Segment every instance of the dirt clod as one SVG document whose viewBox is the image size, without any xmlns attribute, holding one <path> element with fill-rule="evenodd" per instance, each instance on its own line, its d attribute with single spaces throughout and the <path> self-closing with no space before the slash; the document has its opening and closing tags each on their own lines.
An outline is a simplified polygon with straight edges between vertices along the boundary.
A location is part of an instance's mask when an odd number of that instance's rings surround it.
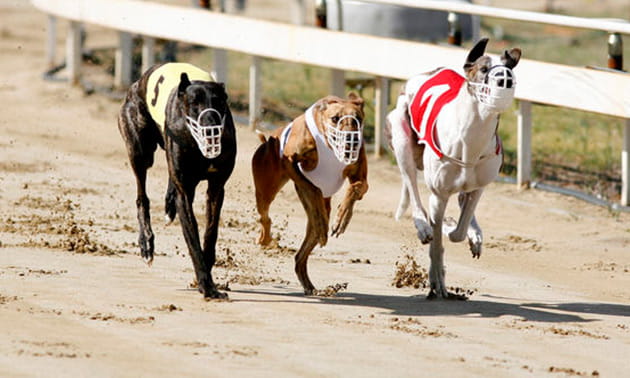
<svg viewBox="0 0 630 378">
<path fill-rule="evenodd" d="M 428 279 L 428 274 L 425 268 L 420 267 L 413 256 L 409 254 L 406 254 L 403 262 L 397 261 L 396 264 L 396 269 L 394 278 L 391 284 L 397 288 L 407 287 L 422 288 L 426 288 L 429 286 Z"/>
</svg>

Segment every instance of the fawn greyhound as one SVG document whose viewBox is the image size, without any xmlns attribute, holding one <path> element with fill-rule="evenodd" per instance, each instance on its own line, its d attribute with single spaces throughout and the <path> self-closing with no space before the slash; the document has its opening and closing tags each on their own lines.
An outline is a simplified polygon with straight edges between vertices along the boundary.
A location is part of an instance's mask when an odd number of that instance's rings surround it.
<svg viewBox="0 0 630 378">
<path fill-rule="evenodd" d="M 295 258 L 295 271 L 306 295 L 318 294 L 307 273 L 307 261 L 311 252 L 317 244 L 323 246 L 327 244 L 331 196 L 341 188 L 345 178 L 350 182 L 345 195 L 338 208 L 336 222 L 332 228 L 331 235 L 338 236 L 344 232 L 352 216 L 354 203 L 362 198 L 368 189 L 367 180 L 367 161 L 362 137 L 364 116 L 362 99 L 352 91 L 346 100 L 332 95 L 319 100 L 287 126 L 276 130 L 268 139 L 261 135 L 262 144 L 257 149 L 252 160 L 252 167 L 255 186 L 257 209 L 260 215 L 261 230 L 258 242 L 263 245 L 268 245 L 271 241 L 269 210 L 270 205 L 281 188 L 291 179 L 308 218 L 305 237 Z"/>
<path fill-rule="evenodd" d="M 215 262 L 215 252 L 220 214 L 224 198 L 224 186 L 234 167 L 236 154 L 236 138 L 234 125 L 223 83 L 216 83 L 208 73 L 192 65 L 183 63 L 168 63 L 151 67 L 128 91 L 118 117 L 118 126 L 125 143 L 137 185 L 137 213 L 139 224 L 139 244 L 142 256 L 149 265 L 153 262 L 154 248 L 154 237 L 150 221 L 149 202 L 145 187 L 147 170 L 153 165 L 155 151 L 158 145 L 165 150 L 168 166 L 169 177 L 165 203 L 166 219 L 171 222 L 178 215 L 194 267 L 199 291 L 206 297 L 224 299 L 227 295 L 218 291 L 212 278 L 211 270 Z M 202 249 L 197 224 L 192 207 L 196 187 L 202 179 L 208 182 L 206 208 L 207 222 Z"/>
<path fill-rule="evenodd" d="M 514 48 L 501 54 L 499 63 L 484 54 L 488 39 L 481 39 L 470 51 L 463 67 L 464 75 L 445 68 L 413 77 L 407 81 L 397 101 L 396 108 L 387 115 L 388 134 L 402 177 L 402 189 L 400 202 L 396 214 L 396 220 L 401 217 L 411 201 L 413 218 L 418 237 L 423 244 L 430 243 L 429 251 L 431 262 L 429 271 L 430 287 L 428 298 L 466 298 L 448 292 L 445 282 L 442 236 L 443 231 L 453 243 L 467 240 L 473 257 L 479 258 L 482 250 L 482 232 L 475 218 L 474 213 L 484 188 L 496 178 L 503 161 L 501 142 L 497 134 L 500 113 L 508 108 L 512 103 L 516 81 L 512 69 L 518 64 L 522 50 Z M 445 209 L 450 196 L 458 192 L 460 215 L 456 225 L 444 224 Z M 430 191 L 428 215 L 422 206 L 418 191 L 416 177 L 417 170 L 424 170 L 424 181 Z"/>
</svg>

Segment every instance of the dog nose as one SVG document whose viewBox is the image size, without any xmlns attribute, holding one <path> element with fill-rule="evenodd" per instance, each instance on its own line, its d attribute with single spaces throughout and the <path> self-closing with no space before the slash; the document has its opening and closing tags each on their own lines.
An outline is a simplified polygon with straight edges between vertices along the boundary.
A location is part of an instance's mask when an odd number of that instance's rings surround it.
<svg viewBox="0 0 630 378">
<path fill-rule="evenodd" d="M 220 120 L 218 116 L 218 115 L 213 112 L 209 112 L 205 113 L 201 120 L 201 124 L 205 126 L 206 125 L 215 125 L 220 124 Z"/>
<path fill-rule="evenodd" d="M 350 150 L 355 150 L 359 148 L 359 139 L 352 135 L 349 135 L 345 137 L 345 140 L 346 148 Z"/>
</svg>

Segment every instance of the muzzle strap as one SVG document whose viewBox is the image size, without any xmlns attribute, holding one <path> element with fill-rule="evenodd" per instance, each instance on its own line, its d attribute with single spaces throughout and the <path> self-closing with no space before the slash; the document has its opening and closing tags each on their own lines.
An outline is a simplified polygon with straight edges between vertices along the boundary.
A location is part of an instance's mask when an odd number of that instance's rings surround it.
<svg viewBox="0 0 630 378">
<path fill-rule="evenodd" d="M 193 137 L 197 143 L 200 150 L 203 156 L 211 159 L 217 157 L 221 152 L 221 139 L 224 128 L 225 120 L 225 115 L 221 116 L 220 112 L 213 108 L 205 108 L 198 116 L 196 120 L 192 117 L 186 116 L 186 124 Z M 210 112 L 216 113 L 221 121 L 219 124 L 201 125 L 202 116 Z"/>
<path fill-rule="evenodd" d="M 327 140 L 330 147 L 339 161 L 346 165 L 352 164 L 358 161 L 360 151 L 363 141 L 363 126 L 359 120 L 353 115 L 345 115 L 339 119 L 335 125 L 325 122 Z M 349 119 L 356 123 L 358 130 L 354 131 L 350 131 L 342 130 L 342 121 Z M 316 124 L 310 107 L 305 114 L 307 123 Z"/>
<path fill-rule="evenodd" d="M 501 65 L 491 67 L 483 83 L 469 83 L 473 90 L 475 96 L 480 103 L 493 110 L 498 112 L 502 112 L 511 106 L 514 96 L 515 87 L 516 83 L 514 74 L 512 70 L 505 66 Z"/>
</svg>

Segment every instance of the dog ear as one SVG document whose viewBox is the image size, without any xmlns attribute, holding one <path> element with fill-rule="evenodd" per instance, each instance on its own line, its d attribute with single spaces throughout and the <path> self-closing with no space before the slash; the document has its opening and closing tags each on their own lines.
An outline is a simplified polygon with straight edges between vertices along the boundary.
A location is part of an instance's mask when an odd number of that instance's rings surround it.
<svg viewBox="0 0 630 378">
<path fill-rule="evenodd" d="M 180 78 L 180 82 L 178 88 L 178 97 L 182 97 L 185 93 L 187 87 L 191 84 L 189 79 L 186 73 L 182 72 Z"/>
<path fill-rule="evenodd" d="M 227 101 L 228 97 L 227 91 L 225 85 L 225 83 L 221 82 L 216 82 L 216 83 L 220 89 L 221 97 L 224 101 Z"/>
<path fill-rule="evenodd" d="M 501 60 L 505 66 L 511 69 L 515 67 L 518 63 L 521 57 L 522 52 L 521 49 L 517 48 L 513 48 L 510 50 L 505 50 L 501 58 Z"/>
<path fill-rule="evenodd" d="M 468 55 L 465 63 L 464 68 L 467 72 L 474 64 L 477 59 L 484 55 L 487 44 L 489 40 L 488 38 L 483 38 L 476 43 L 476 44 L 471 50 Z"/>
<path fill-rule="evenodd" d="M 364 103 L 364 99 L 359 96 L 355 91 L 350 91 L 347 96 L 348 99 L 354 104 L 358 106 L 362 109 L 363 109 Z"/>
</svg>

